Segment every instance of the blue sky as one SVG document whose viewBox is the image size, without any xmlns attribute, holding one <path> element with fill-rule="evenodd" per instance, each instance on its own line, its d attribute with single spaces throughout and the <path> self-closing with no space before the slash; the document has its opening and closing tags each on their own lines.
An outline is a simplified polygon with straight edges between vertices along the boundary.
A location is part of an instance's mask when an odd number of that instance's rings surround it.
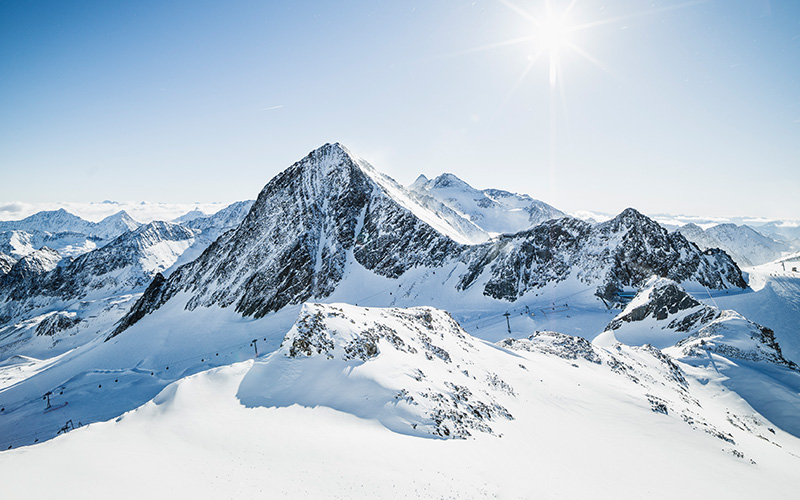
<svg viewBox="0 0 800 500">
<path fill-rule="evenodd" d="M 175 202 L 252 199 L 271 177 L 325 142 L 340 142 L 404 184 L 410 183 L 421 173 L 431 176 L 450 171 L 479 188 L 493 187 L 531 194 L 569 212 L 581 209 L 617 212 L 631 205 L 647 213 L 686 213 L 710 216 L 757 216 L 800 219 L 800 2 L 757 0 L 691 2 L 625 0 L 575 1 L 564 24 L 575 29 L 566 36 L 568 45 L 559 46 L 560 74 L 551 86 L 547 49 L 539 57 L 544 1 L 428 1 L 166 2 L 2 1 L 0 10 L 0 201 L 51 201 L 149 200 Z M 553 12 L 561 13 L 571 2 L 552 1 Z"/>
</svg>

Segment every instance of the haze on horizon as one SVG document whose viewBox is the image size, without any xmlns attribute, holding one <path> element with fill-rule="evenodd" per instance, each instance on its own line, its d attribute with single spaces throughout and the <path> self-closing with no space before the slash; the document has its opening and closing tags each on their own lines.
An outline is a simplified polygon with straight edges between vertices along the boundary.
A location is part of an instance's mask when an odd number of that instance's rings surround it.
<svg viewBox="0 0 800 500">
<path fill-rule="evenodd" d="M 646 212 L 800 219 L 800 4 L 786 0 L 698 1 L 551 1 L 549 15 L 544 1 L 449 1 L 437 2 L 186 2 L 4 2 L 0 9 L 0 202 L 147 200 L 177 203 L 252 200 L 270 178 L 325 142 L 339 142 L 403 184 L 410 184 L 421 172 L 430 177 L 450 171 L 479 189 L 491 187 L 525 193 L 569 212 L 585 209 L 615 214 L 630 205 Z"/>
</svg>

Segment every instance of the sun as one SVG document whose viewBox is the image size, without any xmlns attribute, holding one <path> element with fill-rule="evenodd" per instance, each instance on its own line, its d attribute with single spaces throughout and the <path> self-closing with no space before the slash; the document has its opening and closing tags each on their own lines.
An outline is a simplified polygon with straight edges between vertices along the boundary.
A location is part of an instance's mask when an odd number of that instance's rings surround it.
<svg viewBox="0 0 800 500">
<path fill-rule="evenodd" d="M 560 63 L 559 58 L 560 52 L 571 45 L 569 38 L 572 28 L 567 18 L 568 11 L 561 14 L 557 14 L 552 11 L 547 3 L 548 7 L 545 17 L 534 19 L 534 38 L 539 46 L 543 49 L 548 52 L 549 66 L 549 82 L 551 87 L 556 85 L 557 76 L 560 70 Z"/>
<path fill-rule="evenodd" d="M 551 53 L 559 51 L 569 44 L 569 40 L 570 26 L 565 16 L 559 16 L 549 11 L 547 16 L 537 22 L 535 28 L 535 35 L 543 45 L 547 47 Z"/>
</svg>

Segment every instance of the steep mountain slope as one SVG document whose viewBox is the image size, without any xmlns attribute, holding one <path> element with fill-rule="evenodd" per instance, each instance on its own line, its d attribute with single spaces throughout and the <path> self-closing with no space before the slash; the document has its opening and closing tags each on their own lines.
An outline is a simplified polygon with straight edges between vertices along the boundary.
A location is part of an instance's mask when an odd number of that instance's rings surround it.
<svg viewBox="0 0 800 500">
<path fill-rule="evenodd" d="M 16 259 L 10 256 L 0 252 L 0 275 L 4 275 L 7 274 L 16 262 Z"/>
<path fill-rule="evenodd" d="M 259 317 L 288 305 L 300 303 L 311 297 L 324 297 L 331 294 L 344 275 L 346 261 L 349 253 L 365 267 L 378 275 L 395 278 L 414 266 L 435 267 L 462 250 L 462 246 L 439 233 L 402 205 L 384 189 L 387 181 L 367 164 L 354 158 L 341 146 L 328 144 L 314 151 L 269 182 L 259 195 L 247 216 L 238 228 L 223 235 L 195 261 L 180 268 L 166 281 L 156 281 L 123 325 L 122 329 L 164 303 L 181 290 L 192 291 L 187 308 L 217 304 L 223 307 L 234 306 L 239 313 Z"/>
<path fill-rule="evenodd" d="M 776 260 L 784 253 L 790 250 L 789 246 L 763 235 L 746 225 L 739 226 L 732 224 L 719 224 L 704 231 L 700 227 L 693 224 L 688 224 L 677 230 L 688 239 L 698 245 L 701 249 L 718 248 L 723 250 L 727 253 L 741 266 L 755 266 Z"/>
<path fill-rule="evenodd" d="M 417 305 L 409 292 L 423 280 L 432 281 L 430 276 L 411 278 L 408 271 L 427 269 L 434 275 L 437 269 L 444 275 L 440 291 L 467 292 L 475 304 L 517 300 L 527 294 L 537 294 L 567 281 L 584 290 L 592 290 L 608 304 L 619 301 L 616 294 L 624 288 L 637 287 L 653 274 L 717 289 L 746 286 L 736 265 L 721 251 L 702 252 L 679 235 L 670 235 L 656 223 L 632 209 L 596 227 L 576 219 L 564 218 L 547 222 L 529 230 L 480 245 L 462 245 L 442 234 L 406 206 L 411 201 L 393 184 L 338 144 L 320 147 L 269 182 L 240 226 L 220 237 L 201 257 L 171 274 L 168 279 L 156 279 L 116 331 L 116 335 L 181 292 L 187 310 L 217 305 L 257 318 L 291 304 L 329 297 L 346 277 L 362 269 L 369 275 L 358 274 L 363 286 L 370 276 L 396 280 L 397 291 L 410 298 L 397 305 Z M 433 305 L 450 307 L 451 302 L 441 303 L 434 299 Z"/>
<path fill-rule="evenodd" d="M 589 286 L 597 286 L 596 295 L 609 303 L 619 302 L 618 293 L 626 289 L 640 287 L 652 274 L 671 278 L 681 282 L 694 282 L 713 289 L 746 288 L 739 269 L 724 252 L 711 250 L 703 253 L 681 236 L 670 234 L 655 222 L 633 209 L 627 209 L 618 216 L 608 221 L 594 225 L 575 219 L 567 218 L 546 222 L 528 231 L 500 237 L 497 242 L 475 247 L 469 268 L 459 284 L 462 289 L 471 286 L 475 279 L 490 269 L 491 276 L 485 284 L 485 294 L 499 299 L 514 300 L 531 290 L 544 287 L 548 282 L 560 282 L 572 277 Z"/>
<path fill-rule="evenodd" d="M 505 233 L 514 233 L 525 230 L 549 220 L 565 217 L 565 213 L 545 203 L 523 194 L 518 194 L 496 189 L 477 190 L 453 174 L 445 173 L 430 181 L 422 174 L 409 188 L 412 192 L 433 198 L 480 228 L 489 236 Z"/>
<path fill-rule="evenodd" d="M 34 281 L 42 275 L 55 269 L 62 258 L 57 251 L 44 247 L 39 250 L 36 250 L 17 261 L 0 281 L 0 287 L 7 288 L 14 286 L 21 288 Z"/>
</svg>

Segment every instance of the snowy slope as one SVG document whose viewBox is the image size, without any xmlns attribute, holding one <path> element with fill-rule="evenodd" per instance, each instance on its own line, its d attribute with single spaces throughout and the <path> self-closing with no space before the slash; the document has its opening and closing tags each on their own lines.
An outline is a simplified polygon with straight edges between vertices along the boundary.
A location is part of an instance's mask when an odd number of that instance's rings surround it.
<svg viewBox="0 0 800 500">
<path fill-rule="evenodd" d="M 796 470 L 800 462 L 800 441 L 759 414 L 712 370 L 674 360 L 652 347 L 602 346 L 552 332 L 531 332 L 530 338 L 511 339 L 494 346 L 465 334 L 445 313 L 428 308 L 406 310 L 362 308 L 339 304 L 306 306 L 274 352 L 231 365 L 229 351 L 222 366 L 168 383 L 171 374 L 158 361 L 152 342 L 134 342 L 123 337 L 99 345 L 96 359 L 73 356 L 69 363 L 102 368 L 65 381 L 50 399 L 66 407 L 37 416 L 51 427 L 30 426 L 35 409 L 46 406 L 42 398 L 15 406 L 0 422 L 0 428 L 29 415 L 17 432 L 31 443 L 38 436 L 45 439 L 64 426 L 66 435 L 32 448 L 16 450 L 23 440 L 13 442 L 13 449 L 0 453 L 0 474 L 5 492 L 17 498 L 56 494 L 111 495 L 135 498 L 180 486 L 180 495 L 299 497 L 558 497 L 673 498 L 688 494 L 715 497 L 792 497 L 800 483 Z M 149 393 L 151 401 L 113 421 L 85 426 L 99 415 L 111 415 L 113 406 L 130 407 L 130 396 Z M 47 467 L 50 480 L 31 488 L 31 476 Z M 141 329 L 139 339 L 155 340 L 154 334 Z M 111 369 L 138 359 L 134 369 Z M 33 377 L 44 383 L 48 369 Z M 170 366 L 184 372 L 185 363 Z M 197 337 L 207 343 L 213 336 Z"/>
<path fill-rule="evenodd" d="M 759 265 L 776 260 L 791 249 L 787 244 L 778 242 L 768 237 L 763 235 L 746 225 L 738 226 L 731 224 L 720 224 L 704 230 L 693 224 L 688 224 L 677 230 L 685 237 L 696 244 L 702 249 L 717 248 L 724 250 L 742 267 Z"/>
<path fill-rule="evenodd" d="M 696 296 L 708 304 L 736 311 L 748 318 L 773 330 L 787 358 L 800 363 L 800 274 L 792 269 L 800 269 L 800 254 L 781 259 L 782 260 L 747 269 L 750 291 L 744 294 L 713 294 L 713 299 L 709 299 L 705 294 Z"/>
<path fill-rule="evenodd" d="M 565 213 L 545 203 L 523 194 L 518 194 L 496 189 L 477 190 L 453 174 L 447 173 L 430 180 L 422 175 L 409 187 L 410 191 L 419 194 L 423 198 L 427 195 L 476 225 L 489 236 L 505 233 L 514 233 L 525 230 L 549 220 L 565 217 Z"/>
<path fill-rule="evenodd" d="M 692 367 L 698 376 L 715 379 L 747 401 L 751 406 L 776 425 L 796 436 L 800 436 L 800 414 L 796 411 L 800 392 L 800 371 L 797 364 L 785 358 L 772 330 L 749 320 L 736 312 L 702 304 L 689 295 L 677 284 L 669 280 L 653 278 L 637 296 L 608 326 L 606 331 L 594 340 L 595 345 L 611 346 L 619 342 L 628 345 L 652 345 L 662 348 L 664 353 Z"/>
<path fill-rule="evenodd" d="M 699 484 L 711 473 L 725 482 L 703 490 L 703 494 L 791 494 L 800 447 L 800 382 L 790 352 L 782 346 L 786 332 L 741 313 L 726 311 L 699 300 L 698 290 L 717 301 L 748 301 L 776 282 L 753 272 L 749 290 L 738 267 L 724 251 L 704 251 L 631 208 L 597 225 L 564 216 L 481 244 L 466 244 L 458 213 L 438 210 L 336 144 L 320 147 L 269 182 L 254 203 L 236 204 L 218 218 L 198 218 L 184 226 L 166 223 L 148 224 L 70 262 L 28 273 L 25 286 L 0 276 L 0 312 L 7 320 L 0 328 L 0 449 L 0 477 L 6 490 L 19 497 L 29 456 L 39 464 L 53 463 L 65 455 L 115 457 L 114 444 L 134 451 L 144 442 L 172 460 L 154 461 L 177 477 L 202 484 L 201 493 L 228 491 L 211 476 L 244 478 L 241 466 L 219 466 L 226 459 L 269 465 L 274 491 L 317 497 L 335 491 L 391 496 L 395 487 L 437 496 L 584 496 L 599 491 L 639 499 L 644 491 L 669 497 L 683 491 L 675 476 Z M 202 237 L 220 235 L 195 261 L 174 269 Z M 420 469 L 419 460 L 440 463 L 450 480 Z M 89 478 L 69 467 L 65 485 L 85 486 Z M 263 481 L 246 483 L 241 495 L 263 494 Z M 184 464 L 187 456 L 203 465 L 178 472 L 167 464 Z M 14 449 L 68 434 L 19 454 Z M 80 493 L 107 494 L 104 482 Z M 639 293 L 619 315 L 626 294 Z M 576 470 L 592 480 L 574 481 Z M 141 494 L 134 484 L 125 494 Z"/>
</svg>

